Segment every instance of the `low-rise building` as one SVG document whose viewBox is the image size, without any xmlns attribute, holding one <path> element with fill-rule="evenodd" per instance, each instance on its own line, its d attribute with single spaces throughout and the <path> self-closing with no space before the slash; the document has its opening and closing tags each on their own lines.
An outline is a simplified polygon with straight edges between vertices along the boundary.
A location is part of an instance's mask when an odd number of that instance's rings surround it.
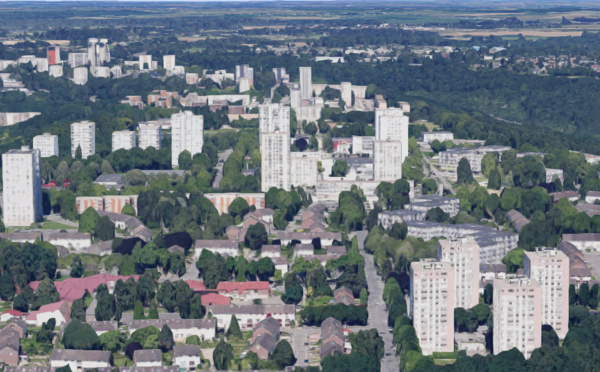
<svg viewBox="0 0 600 372">
<path fill-rule="evenodd" d="M 250 346 L 249 350 L 258 355 L 258 359 L 265 360 L 269 359 L 269 357 L 273 352 L 275 348 L 277 342 L 275 338 L 270 334 L 266 333 L 254 338 Z"/>
<path fill-rule="evenodd" d="M 71 372 L 82 372 L 86 370 L 95 369 L 106 368 L 110 369 L 112 365 L 112 354 L 110 351 L 88 350 L 55 349 L 54 349 L 52 352 L 50 359 L 50 367 L 55 368 L 63 367 L 69 365 Z"/>
<path fill-rule="evenodd" d="M 228 213 L 229 206 L 235 199 L 239 197 L 243 199 L 247 202 L 249 206 L 255 206 L 257 210 L 265 208 L 265 193 L 208 193 L 204 195 L 216 208 L 219 214 Z"/>
<path fill-rule="evenodd" d="M 56 322 L 56 326 L 60 326 L 64 323 L 69 323 L 71 320 L 71 311 L 69 306 L 67 302 L 63 300 L 58 302 L 45 305 L 41 306 L 38 310 L 33 312 L 27 317 L 26 322 L 31 325 L 42 326 L 42 324 L 47 322 L 51 319 L 54 318 Z"/>
<path fill-rule="evenodd" d="M 245 301 L 257 299 L 268 299 L 270 294 L 269 282 L 263 281 L 232 282 L 226 281 L 228 282 L 223 281 L 218 283 L 216 290 L 220 295 L 229 297 L 234 300 Z"/>
<path fill-rule="evenodd" d="M 173 333 L 173 339 L 177 342 L 185 342 L 186 338 L 192 336 L 198 336 L 201 341 L 214 339 L 216 334 L 216 323 L 215 319 L 146 319 L 144 320 L 134 320 L 130 323 L 129 328 L 130 333 L 132 333 L 139 329 L 152 326 L 160 330 L 166 325 L 170 328 Z"/>
<path fill-rule="evenodd" d="M 91 234 L 89 233 L 80 233 L 76 232 L 66 233 L 57 232 L 59 233 L 52 232 L 48 233 L 43 233 L 43 237 L 44 241 L 48 242 L 56 246 L 61 246 L 77 252 L 85 251 L 91 247 L 92 243 Z"/>
<path fill-rule="evenodd" d="M 186 370 L 193 370 L 197 368 L 202 362 L 202 356 L 200 348 L 198 345 L 174 345 L 172 355 L 173 365 L 179 366 L 179 371 Z"/>
<path fill-rule="evenodd" d="M 586 194 L 585 199 L 586 203 L 594 204 L 596 201 L 600 200 L 600 191 L 588 191 Z"/>
<path fill-rule="evenodd" d="M 548 183 L 553 182 L 555 178 L 559 179 L 561 182 L 561 184 L 564 183 L 563 169 L 554 169 L 546 168 L 546 182 Z"/>
<path fill-rule="evenodd" d="M 40 149 L 40 157 L 44 158 L 45 157 L 58 156 L 59 154 L 58 135 L 53 135 L 49 133 L 45 133 L 42 135 L 38 135 L 33 138 L 33 149 Z"/>
<path fill-rule="evenodd" d="M 354 303 L 354 297 L 353 293 L 349 288 L 345 287 L 341 286 L 343 287 L 338 288 L 333 292 L 334 296 L 334 299 L 335 303 L 342 303 L 346 305 L 353 305 Z"/>
<path fill-rule="evenodd" d="M 448 131 L 436 131 L 432 132 L 421 132 L 421 141 L 429 144 L 435 140 L 437 140 L 440 142 L 449 141 L 453 141 L 454 137 L 453 133 Z"/>
<path fill-rule="evenodd" d="M 219 254 L 222 256 L 231 256 L 236 257 L 240 255 L 239 242 L 236 240 L 196 240 L 194 248 L 194 254 L 196 258 L 199 258 L 205 248 L 215 254 Z"/>
<path fill-rule="evenodd" d="M 322 360 L 329 355 L 334 355 L 338 353 L 343 356 L 344 352 L 344 336 L 343 327 L 340 321 L 330 316 L 321 323 L 321 347 L 320 356 Z"/>
<path fill-rule="evenodd" d="M 121 190 L 125 185 L 125 180 L 123 174 L 103 174 L 98 176 L 94 182 L 96 184 L 102 185 L 109 191 L 112 187 L 116 190 Z"/>
<path fill-rule="evenodd" d="M 276 258 L 280 258 L 281 256 L 281 246 L 277 245 L 263 245 L 261 248 L 261 257 Z"/>
<path fill-rule="evenodd" d="M 415 210 L 406 210 L 404 209 L 402 210 L 387 211 L 378 213 L 378 224 L 380 224 L 387 230 L 391 229 L 394 223 L 399 223 L 415 221 L 425 221 L 426 212 L 417 211 Z"/>
<path fill-rule="evenodd" d="M 157 349 L 152 349 L 146 350 L 143 349 L 139 350 L 135 350 L 133 356 L 133 362 L 136 367 L 158 367 L 162 366 L 162 354 L 161 350 Z"/>
<path fill-rule="evenodd" d="M 320 241 L 321 246 L 329 245 L 333 245 L 334 241 L 342 242 L 342 238 L 341 233 L 335 232 L 295 232 L 277 231 L 277 236 L 280 240 L 282 245 L 286 245 L 295 241 L 304 244 L 311 244 L 316 240 Z"/>
<path fill-rule="evenodd" d="M 450 214 L 450 217 L 454 218 L 460 210 L 460 199 L 456 198 L 436 195 L 427 195 L 419 197 L 415 198 L 412 198 L 410 203 L 405 206 L 405 209 L 426 213 L 428 211 L 435 208 L 439 208 L 446 213 Z"/>
<path fill-rule="evenodd" d="M 309 243 L 308 244 L 304 244 L 300 243 L 302 244 L 296 244 L 294 247 L 293 257 L 294 259 L 300 257 L 305 257 L 314 255 L 315 251 L 313 244 Z"/>
<path fill-rule="evenodd" d="M 280 336 L 280 325 L 278 321 L 271 317 L 267 317 L 267 318 L 259 322 L 256 326 L 253 331 L 252 341 L 253 341 L 260 336 L 264 334 L 269 334 L 273 336 L 277 340 Z"/>
<path fill-rule="evenodd" d="M 273 305 L 236 305 L 222 306 L 214 305 L 212 308 L 213 317 L 217 320 L 218 328 L 228 329 L 231 321 L 231 315 L 235 315 L 242 330 L 250 330 L 260 322 L 270 316 L 279 322 L 282 327 L 290 327 L 290 323 L 295 320 L 295 305 L 290 305 L 277 304 Z"/>
<path fill-rule="evenodd" d="M 17 330 L 10 328 L 3 328 L 0 332 L 0 361 L 5 365 L 17 366 L 19 363 L 20 339 L 21 337 Z"/>
<path fill-rule="evenodd" d="M 579 200 L 580 196 L 576 191 L 568 190 L 569 191 L 556 192 L 548 194 L 553 198 L 555 204 L 556 203 L 561 199 L 566 198 L 571 202 L 575 202 Z"/>
<path fill-rule="evenodd" d="M 600 250 L 600 233 L 582 233 L 580 234 L 563 234 L 562 239 L 563 242 L 569 242 L 574 246 L 581 251 L 590 251 L 595 252 Z"/>
</svg>

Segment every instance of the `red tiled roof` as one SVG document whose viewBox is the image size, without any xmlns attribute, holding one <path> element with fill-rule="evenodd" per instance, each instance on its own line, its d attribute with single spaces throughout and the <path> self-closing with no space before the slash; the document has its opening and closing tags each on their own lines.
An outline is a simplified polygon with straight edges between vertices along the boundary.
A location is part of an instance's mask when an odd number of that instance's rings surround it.
<svg viewBox="0 0 600 372">
<path fill-rule="evenodd" d="M 19 317 L 24 315 L 28 315 L 28 313 L 24 313 L 20 311 L 12 309 L 10 309 L 1 313 L 1 315 L 6 314 L 10 314 L 10 315 Z"/>
<path fill-rule="evenodd" d="M 69 278 L 64 281 L 55 281 L 54 284 L 60 296 L 60 300 L 65 300 L 71 302 L 76 300 L 82 298 L 86 290 L 90 293 L 96 291 L 97 287 L 102 284 L 107 284 L 111 282 L 115 283 L 120 279 L 124 281 L 132 277 L 137 281 L 139 279 L 139 275 L 126 276 L 102 274 L 95 275 L 83 278 Z M 39 285 L 40 281 L 35 281 L 28 284 L 35 292 Z"/>
<path fill-rule="evenodd" d="M 224 292 L 228 293 L 236 291 L 240 294 L 247 290 L 269 290 L 269 282 L 263 281 L 249 281 L 245 282 L 219 282 L 217 289 L 218 292 Z"/>
<path fill-rule="evenodd" d="M 203 295 L 201 298 L 201 302 L 203 306 L 218 305 L 230 305 L 231 301 L 232 300 L 228 297 L 224 296 L 214 293 L 208 293 L 210 294 Z"/>
<path fill-rule="evenodd" d="M 27 319 L 27 320 L 32 321 L 36 320 L 38 314 L 49 312 L 60 311 L 65 319 L 66 323 L 69 323 L 71 319 L 70 314 L 70 310 L 69 306 L 66 301 L 62 300 L 62 301 L 41 306 L 38 310 L 31 313 Z"/>
<path fill-rule="evenodd" d="M 200 291 L 204 291 L 206 290 L 206 286 L 205 285 L 202 281 L 192 280 L 187 280 L 185 281 L 194 292 Z"/>
</svg>

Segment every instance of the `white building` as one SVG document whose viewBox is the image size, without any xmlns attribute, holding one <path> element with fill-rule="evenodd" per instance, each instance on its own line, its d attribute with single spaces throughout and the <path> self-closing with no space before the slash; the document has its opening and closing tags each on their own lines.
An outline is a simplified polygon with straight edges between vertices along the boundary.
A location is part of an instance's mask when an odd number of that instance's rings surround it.
<svg viewBox="0 0 600 372">
<path fill-rule="evenodd" d="M 152 61 L 152 56 L 143 54 L 144 55 L 139 55 L 139 69 L 143 71 L 154 70 L 153 66 L 155 62 Z"/>
<path fill-rule="evenodd" d="M 454 294 L 454 307 L 459 308 L 469 309 L 479 304 L 479 267 L 480 263 L 479 254 L 479 246 L 473 238 L 456 238 L 454 239 L 443 239 L 438 241 L 438 259 L 443 262 L 447 262 L 451 264 L 454 270 L 454 281 L 455 285 Z"/>
<path fill-rule="evenodd" d="M 138 132 L 139 140 L 139 148 L 145 149 L 149 147 L 153 147 L 157 150 L 161 148 L 161 136 L 162 132 L 161 125 L 154 123 L 140 123 L 138 126 L 139 134 Z"/>
<path fill-rule="evenodd" d="M 245 64 L 243 65 L 236 65 L 235 68 L 235 80 L 238 84 L 239 83 L 241 78 L 247 78 L 250 85 L 253 85 L 254 77 L 254 69 L 249 66 L 250 65 Z"/>
<path fill-rule="evenodd" d="M 52 352 L 50 360 L 50 367 L 53 369 L 63 367 L 68 365 L 72 372 L 80 372 L 95 369 L 110 369 L 112 366 L 112 355 L 110 351 L 90 350 L 55 349 Z"/>
<path fill-rule="evenodd" d="M 62 77 L 63 75 L 63 66 L 61 65 L 53 65 L 49 66 L 49 75 L 55 77 Z"/>
<path fill-rule="evenodd" d="M 202 362 L 202 356 L 200 348 L 198 345 L 174 345 L 172 354 L 173 364 L 174 366 L 178 366 L 180 371 L 183 370 L 195 370 Z"/>
<path fill-rule="evenodd" d="M 352 136 L 352 154 L 356 154 L 360 155 L 364 154 L 373 155 L 374 148 L 374 144 L 375 136 Z"/>
<path fill-rule="evenodd" d="M 204 239 L 195 241 L 194 252 L 195 257 L 198 258 L 201 256 L 203 250 L 206 249 L 210 251 L 215 254 L 219 254 L 222 256 L 230 256 L 235 257 L 240 255 L 239 242 L 235 240 L 217 240 Z"/>
<path fill-rule="evenodd" d="M 453 302 L 455 286 L 454 281 L 454 271 L 450 264 L 431 259 L 422 259 L 420 262 L 411 262 L 410 301 L 409 314 L 412 319 L 415 330 L 423 355 L 430 355 L 434 352 L 454 352 L 454 306 Z"/>
<path fill-rule="evenodd" d="M 68 63 L 71 68 L 74 68 L 87 65 L 88 61 L 89 61 L 88 57 L 88 53 L 69 53 L 68 56 Z"/>
<path fill-rule="evenodd" d="M 164 55 L 163 58 L 163 67 L 166 71 L 171 72 L 175 69 L 176 61 L 175 55 Z"/>
<path fill-rule="evenodd" d="M 402 178 L 402 167 L 403 157 L 402 153 L 403 147 L 402 142 L 398 140 L 386 140 L 374 140 L 373 163 L 373 179 L 379 181 L 388 181 L 393 182 Z"/>
<path fill-rule="evenodd" d="M 493 350 L 495 355 L 516 347 L 528 360 L 533 350 L 541 346 L 542 317 L 541 288 L 536 280 L 523 277 L 512 276 L 505 279 L 495 279 L 493 283 Z"/>
<path fill-rule="evenodd" d="M 295 320 L 295 305 L 273 304 L 271 305 L 213 305 L 211 311 L 214 317 L 217 321 L 218 328 L 227 330 L 230 324 L 232 315 L 236 316 L 241 330 L 251 330 L 260 322 L 270 316 L 279 322 L 281 327 L 290 327 L 291 322 Z"/>
<path fill-rule="evenodd" d="M 261 191 L 266 192 L 272 187 L 282 188 L 286 190 L 290 190 L 291 180 L 291 174 L 290 167 L 291 163 L 290 146 L 290 111 L 289 107 L 277 104 L 266 104 L 259 106 L 259 121 L 261 161 Z"/>
<path fill-rule="evenodd" d="M 77 67 L 73 69 L 73 82 L 78 85 L 84 85 L 87 83 L 88 79 L 88 71 L 87 67 L 83 66 L 81 67 Z"/>
<path fill-rule="evenodd" d="M 300 75 L 300 99 L 311 99 L 313 94 L 312 83 L 312 72 L 311 67 L 299 67 Z"/>
<path fill-rule="evenodd" d="M 5 226 L 28 226 L 41 220 L 43 216 L 42 203 L 42 199 L 40 159 L 40 151 L 36 149 L 31 149 L 27 146 L 24 146 L 20 149 L 16 149 L 10 150 L 2 155 L 3 197 L 3 221 Z"/>
<path fill-rule="evenodd" d="M 87 160 L 87 157 L 95 154 L 95 123 L 88 121 L 82 121 L 82 122 L 71 123 L 71 153 L 73 158 L 75 158 L 77 149 L 79 147 L 81 147 L 82 158 Z"/>
<path fill-rule="evenodd" d="M 38 135 L 33 138 L 33 148 L 40 150 L 40 155 L 43 159 L 45 157 L 58 156 L 59 154 L 58 135 L 52 135 L 49 133 L 45 133 L 42 135 Z"/>
<path fill-rule="evenodd" d="M 541 294 L 542 324 L 548 324 L 552 326 L 560 339 L 564 339 L 568 331 L 569 325 L 569 286 L 570 282 L 569 259 L 566 254 L 559 250 L 547 248 L 548 249 L 538 249 L 534 252 L 525 251 L 524 264 L 524 274 L 528 277 L 537 281 L 541 288 Z"/>
<path fill-rule="evenodd" d="M 60 246 L 79 252 L 85 251 L 92 246 L 92 239 L 90 233 L 82 233 L 76 232 L 64 233 L 58 232 L 56 233 L 53 232 L 49 233 L 43 233 L 43 240 L 52 244 L 56 246 Z"/>
<path fill-rule="evenodd" d="M 49 67 L 48 59 L 46 58 L 37 58 L 37 61 L 36 66 L 37 72 L 47 72 Z"/>
<path fill-rule="evenodd" d="M 121 131 L 116 131 L 112 133 L 112 152 L 122 149 L 129 150 L 136 147 L 136 136 L 134 131 L 125 130 Z"/>
<path fill-rule="evenodd" d="M 408 142 L 409 136 L 408 132 L 409 122 L 408 116 L 404 116 L 401 108 L 387 108 L 385 109 L 375 109 L 375 140 L 385 140 L 400 141 L 402 144 L 402 163 L 407 156 L 408 156 L 409 148 Z"/>
<path fill-rule="evenodd" d="M 93 68 L 92 67 L 91 71 L 93 74 L 93 76 L 100 78 L 110 78 L 110 71 L 109 67 L 103 66 L 97 66 Z"/>
<path fill-rule="evenodd" d="M 201 341 L 208 340 L 214 340 L 216 333 L 216 323 L 214 319 L 145 319 L 143 320 L 133 320 L 129 326 L 129 332 L 132 333 L 140 329 L 151 326 L 161 330 L 165 325 L 169 327 L 173 333 L 173 338 L 175 342 L 185 342 L 186 339 L 191 336 L 198 336 Z"/>
<path fill-rule="evenodd" d="M 300 152 L 291 152 L 291 185 L 304 187 L 311 186 L 315 186 L 317 182 L 318 166 L 318 162 L 317 158 Z"/>
<path fill-rule="evenodd" d="M 421 141 L 429 144 L 435 140 L 437 140 L 440 142 L 449 141 L 447 140 L 452 141 L 454 138 L 453 133 L 448 131 L 439 131 L 435 132 L 422 132 L 421 135 Z"/>
<path fill-rule="evenodd" d="M 202 152 L 203 144 L 203 117 L 200 115 L 194 115 L 190 110 L 171 115 L 172 141 L 172 167 L 174 168 L 179 166 L 178 160 L 179 156 L 182 152 L 187 150 L 193 158 L 194 155 Z"/>
</svg>

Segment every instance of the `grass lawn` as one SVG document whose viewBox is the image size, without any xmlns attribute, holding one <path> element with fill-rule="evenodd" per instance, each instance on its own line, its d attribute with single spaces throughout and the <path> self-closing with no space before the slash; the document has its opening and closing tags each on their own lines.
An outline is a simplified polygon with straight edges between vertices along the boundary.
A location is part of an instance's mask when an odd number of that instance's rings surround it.
<svg viewBox="0 0 600 372">
<path fill-rule="evenodd" d="M 239 356 L 242 352 L 247 350 L 250 344 L 249 341 L 244 340 L 240 340 L 234 339 L 236 340 L 230 340 L 226 341 L 233 347 L 233 353 L 235 356 Z"/>
<path fill-rule="evenodd" d="M 123 354 L 118 353 L 114 353 L 113 355 L 114 361 L 114 366 L 123 367 L 128 366 L 132 366 L 133 362 Z"/>
<path fill-rule="evenodd" d="M 71 226 L 56 222 L 52 221 L 47 221 L 49 222 L 44 222 L 41 229 L 64 230 L 76 230 L 77 228 L 78 227 Z"/>
</svg>

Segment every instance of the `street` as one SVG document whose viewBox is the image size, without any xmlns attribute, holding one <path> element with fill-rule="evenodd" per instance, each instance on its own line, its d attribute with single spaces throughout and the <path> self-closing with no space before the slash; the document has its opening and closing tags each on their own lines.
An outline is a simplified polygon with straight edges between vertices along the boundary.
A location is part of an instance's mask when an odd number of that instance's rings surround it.
<svg viewBox="0 0 600 372">
<path fill-rule="evenodd" d="M 220 182 L 223 177 L 223 170 L 224 164 L 227 159 L 229 156 L 233 151 L 233 149 L 228 149 L 223 152 L 218 154 L 219 159 L 218 163 L 215 167 L 218 171 L 218 172 L 213 182 L 213 188 L 218 189 L 220 184 Z"/>
<path fill-rule="evenodd" d="M 455 194 L 455 191 L 450 183 L 439 171 L 430 177 L 437 180 L 438 184 L 441 183 L 444 187 L 445 189 L 450 191 L 453 194 Z M 428 156 L 423 156 L 423 163 L 424 173 L 426 177 L 429 177 L 432 172 L 432 166 L 430 160 Z"/>
<path fill-rule="evenodd" d="M 392 342 L 393 339 L 391 331 L 387 324 L 388 315 L 386 306 L 382 297 L 384 284 L 380 277 L 377 275 L 374 263 L 373 256 L 365 253 L 364 248 L 364 243 L 367 233 L 366 231 L 359 231 L 354 234 L 358 237 L 359 249 L 365 260 L 365 273 L 368 285 L 369 295 L 368 304 L 369 320 L 367 329 L 376 328 L 379 334 L 383 339 L 385 347 L 385 352 L 381 362 L 381 371 L 384 372 L 398 371 L 400 359 L 396 354 L 395 347 Z"/>
</svg>

